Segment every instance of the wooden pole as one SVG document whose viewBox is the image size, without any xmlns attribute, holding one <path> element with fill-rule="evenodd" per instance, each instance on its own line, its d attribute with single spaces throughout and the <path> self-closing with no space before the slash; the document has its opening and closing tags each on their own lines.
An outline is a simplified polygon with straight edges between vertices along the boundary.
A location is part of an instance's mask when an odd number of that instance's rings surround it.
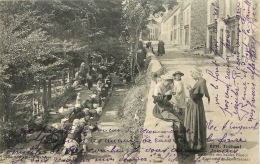
<svg viewBox="0 0 260 164">
<path fill-rule="evenodd" d="M 46 111 L 47 105 L 47 98 L 46 100 L 47 94 L 47 89 L 46 84 L 47 86 L 46 81 L 47 80 L 43 79 L 43 88 L 42 103 L 42 109 L 43 107 L 42 111 L 43 115 Z"/>
<path fill-rule="evenodd" d="M 33 117 L 35 114 L 35 106 L 36 108 L 35 100 L 35 96 L 36 86 L 34 83 L 33 87 Z M 33 82 L 35 83 L 36 81 Z"/>
<path fill-rule="evenodd" d="M 131 80 L 133 84 L 134 80 L 134 75 L 135 71 L 134 73 L 135 67 L 135 63 L 134 58 L 135 60 L 134 56 L 134 52 L 133 48 L 134 50 L 133 45 L 131 45 L 130 54 L 131 52 Z"/>
<path fill-rule="evenodd" d="M 67 85 L 69 83 L 70 79 L 70 71 L 68 69 L 67 74 Z"/>
<path fill-rule="evenodd" d="M 65 72 L 66 71 L 62 70 L 62 84 L 65 85 Z"/>
<path fill-rule="evenodd" d="M 47 108 L 49 109 L 50 108 L 51 100 L 51 93 L 52 95 L 51 90 L 51 78 L 49 78 L 48 81 L 47 90 L 48 88 L 47 93 L 48 93 L 47 96 Z"/>
<path fill-rule="evenodd" d="M 41 80 L 37 79 L 36 84 L 37 95 L 36 93 L 37 101 L 36 108 L 37 112 L 37 116 L 39 113 L 39 101 L 40 87 L 40 81 Z"/>
</svg>

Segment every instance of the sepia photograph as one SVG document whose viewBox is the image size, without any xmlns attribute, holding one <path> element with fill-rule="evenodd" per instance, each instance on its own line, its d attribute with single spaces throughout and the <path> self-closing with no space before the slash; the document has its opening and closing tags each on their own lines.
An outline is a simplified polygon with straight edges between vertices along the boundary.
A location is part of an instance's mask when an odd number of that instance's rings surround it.
<svg viewBox="0 0 260 164">
<path fill-rule="evenodd" d="M 260 164 L 259 152 L 260 70 L 260 9 L 260 2 L 256 0 L 0 0 L 0 164 L 34 164 L 38 163 L 57 164 L 99 164 L 103 163 L 114 164 L 150 164 L 154 163 L 173 164 Z"/>
</svg>

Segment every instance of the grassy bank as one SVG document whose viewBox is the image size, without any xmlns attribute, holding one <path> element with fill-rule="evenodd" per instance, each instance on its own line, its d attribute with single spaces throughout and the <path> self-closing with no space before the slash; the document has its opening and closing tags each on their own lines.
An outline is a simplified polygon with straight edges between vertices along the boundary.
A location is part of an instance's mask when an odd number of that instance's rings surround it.
<svg viewBox="0 0 260 164">
<path fill-rule="evenodd" d="M 123 140 L 127 141 L 131 141 L 129 142 L 123 142 L 120 146 L 124 152 L 125 153 L 120 154 L 120 158 L 122 158 L 126 152 L 127 151 L 131 151 L 134 149 L 139 149 L 142 138 L 142 134 L 140 132 L 140 128 L 142 128 L 144 124 L 146 112 L 146 108 L 150 83 L 150 79 L 147 79 L 147 76 L 145 71 L 144 71 L 137 77 L 136 78 L 136 83 L 129 89 L 125 95 L 126 95 L 122 104 L 118 109 L 118 121 L 121 129 L 125 129 L 126 130 L 130 128 L 132 128 L 126 133 L 127 132 L 121 130 L 118 137 Z M 124 163 L 133 164 L 137 162 L 133 161 L 129 161 L 127 162 L 122 162 L 120 163 Z"/>
</svg>

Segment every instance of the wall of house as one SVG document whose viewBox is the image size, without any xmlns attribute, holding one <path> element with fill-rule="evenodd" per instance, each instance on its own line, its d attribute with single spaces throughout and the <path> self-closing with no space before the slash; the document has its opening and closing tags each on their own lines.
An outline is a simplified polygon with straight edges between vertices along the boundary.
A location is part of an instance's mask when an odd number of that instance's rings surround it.
<svg viewBox="0 0 260 164">
<path fill-rule="evenodd" d="M 180 17 L 181 12 L 181 8 L 180 8 L 172 15 L 171 20 L 172 18 L 172 37 L 171 44 L 173 45 L 177 45 L 181 44 L 181 21 L 179 17 Z M 176 19 L 174 23 L 174 18 Z"/>
<path fill-rule="evenodd" d="M 219 6 L 219 15 L 215 17 L 215 19 L 217 26 L 216 34 L 217 42 L 218 48 L 217 46 L 218 54 L 223 55 L 232 55 L 233 51 L 238 52 L 239 52 L 240 56 L 241 59 L 243 54 L 244 55 L 248 53 L 247 50 L 248 48 L 244 45 L 249 45 L 250 48 L 254 37 L 256 38 L 254 33 L 253 33 L 251 29 L 247 35 L 243 32 L 238 33 L 238 27 L 242 32 L 242 29 L 248 29 L 248 28 L 247 24 L 243 24 L 237 17 L 238 6 L 242 9 L 241 11 L 241 15 L 247 15 L 247 10 L 242 10 L 248 8 L 247 4 L 242 0 L 209 0 L 208 3 L 208 11 L 210 11 L 210 6 L 212 11 L 212 5 L 211 3 L 217 1 Z M 207 31 L 207 48 L 210 48 L 210 44 L 209 40 L 210 36 L 210 32 L 209 28 L 212 22 L 213 21 L 210 21 L 211 14 L 212 16 L 212 12 L 213 11 L 207 13 L 208 26 Z M 251 5 L 250 11 L 254 11 L 252 7 L 255 6 Z M 253 4 L 254 0 L 248 0 Z M 252 12 L 250 17 L 253 17 Z M 237 45 L 236 44 L 237 42 L 241 44 Z M 234 56 L 238 56 L 234 54 L 233 54 Z M 224 22 L 226 21 L 227 23 Z M 256 21 L 255 24 L 257 23 Z"/>
<path fill-rule="evenodd" d="M 160 32 L 160 27 L 158 25 L 150 24 L 152 25 L 147 25 L 147 27 L 149 30 L 149 36 L 148 36 L 150 40 L 154 40 L 158 41 L 159 39 L 159 35 L 161 35 Z"/>
<path fill-rule="evenodd" d="M 158 28 L 158 40 L 161 40 L 161 28 Z"/>
<path fill-rule="evenodd" d="M 161 40 L 163 40 L 165 44 L 170 44 L 170 40 L 171 26 L 171 22 L 169 18 L 166 22 L 162 22 L 161 27 Z"/>
<path fill-rule="evenodd" d="M 161 24 L 161 40 L 166 40 L 167 36 L 167 29 L 166 24 L 167 23 L 163 22 Z"/>
<path fill-rule="evenodd" d="M 191 5 L 188 5 L 188 6 L 184 8 L 182 13 L 183 17 L 182 38 L 182 44 L 183 48 L 188 49 L 190 49 L 191 33 Z"/>
<path fill-rule="evenodd" d="M 193 0 L 191 4 L 191 8 L 190 12 L 191 16 L 190 34 L 190 49 L 191 49 L 198 45 L 206 45 L 207 35 L 206 30 L 207 32 L 207 0 Z"/>
<path fill-rule="evenodd" d="M 214 52 L 218 49 L 217 40 L 217 27 L 218 11 L 218 7 L 217 0 L 208 0 L 207 5 L 207 29 L 206 34 L 207 32 L 206 43 L 206 54 L 214 54 Z"/>
</svg>

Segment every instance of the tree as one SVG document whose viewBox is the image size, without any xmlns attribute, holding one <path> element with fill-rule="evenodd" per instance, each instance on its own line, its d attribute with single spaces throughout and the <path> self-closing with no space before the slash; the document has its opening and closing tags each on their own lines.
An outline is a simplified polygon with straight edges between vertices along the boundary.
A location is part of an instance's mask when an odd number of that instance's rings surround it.
<svg viewBox="0 0 260 164">
<path fill-rule="evenodd" d="M 133 1 L 127 0 L 125 1 L 124 2 L 124 21 L 125 25 L 130 37 L 129 37 L 128 41 L 131 51 L 132 60 L 131 63 L 132 63 L 131 68 L 132 81 L 133 81 L 135 69 L 135 65 L 137 65 L 136 58 L 137 53 L 138 49 L 138 44 L 141 31 L 145 29 L 147 24 L 154 19 L 157 15 L 157 13 L 162 13 L 171 8 L 178 3 L 176 0 L 135 0 Z"/>
<path fill-rule="evenodd" d="M 0 113 L 8 120 L 9 115 L 5 113 L 10 109 L 11 98 L 11 94 L 18 91 L 22 92 L 28 84 L 32 84 L 33 76 L 39 73 L 41 74 L 48 75 L 68 67 L 73 68 L 78 67 L 79 63 L 85 60 L 88 54 L 94 51 L 102 52 L 102 55 L 109 58 L 111 57 L 121 59 L 126 48 L 122 44 L 120 39 L 123 26 L 121 22 L 122 12 L 121 0 L 112 1 L 106 0 L 60 1 L 4 1 L 0 2 L 0 10 L 1 14 L 0 21 L 0 30 L 2 31 L 0 37 L 0 53 L 1 57 L 0 64 L 0 82 L 1 102 Z"/>
<path fill-rule="evenodd" d="M 122 15 L 121 0 L 114 1 L 87 0 L 83 1 L 38 1 L 32 2 L 24 1 L 9 1 L 1 2 L 1 12 L 0 25 L 3 32 L 1 35 L 2 47 L 1 51 L 2 59 L 1 63 L 4 69 L 3 74 L 10 76 L 4 82 L 11 86 L 24 86 L 32 79 L 31 76 L 39 71 L 46 74 L 60 69 L 63 67 L 69 67 L 73 68 L 87 57 L 86 55 L 94 51 L 100 51 L 106 56 L 114 55 L 115 52 L 111 51 L 111 42 L 113 42 L 113 48 L 117 47 L 122 47 L 120 42 L 118 42 L 120 36 L 120 32 L 122 28 L 121 19 Z"/>
</svg>

